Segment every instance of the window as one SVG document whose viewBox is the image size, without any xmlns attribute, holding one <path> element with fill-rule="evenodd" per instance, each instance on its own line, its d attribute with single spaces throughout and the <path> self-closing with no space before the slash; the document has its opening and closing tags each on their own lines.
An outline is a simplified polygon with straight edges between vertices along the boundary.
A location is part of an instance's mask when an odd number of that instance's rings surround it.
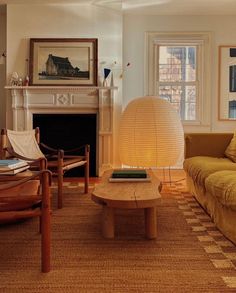
<svg viewBox="0 0 236 293">
<path fill-rule="evenodd" d="M 207 80 L 210 77 L 207 75 L 209 60 L 209 33 L 177 33 L 173 34 L 167 33 L 147 33 L 148 38 L 147 47 L 147 94 L 152 95 L 156 95 L 171 102 L 185 124 L 205 124 L 209 123 L 210 117 L 208 109 L 210 98 L 209 94 L 210 84 Z"/>
<path fill-rule="evenodd" d="M 197 46 L 177 46 L 173 45 L 163 46 L 162 45 L 157 47 L 159 59 L 158 62 L 158 69 L 157 77 L 158 75 L 157 86 L 157 92 L 160 97 L 168 100 L 173 104 L 175 108 L 179 113 L 182 120 L 196 120 L 196 94 L 198 85 L 197 78 L 196 69 L 197 59 L 196 61 Z"/>
</svg>

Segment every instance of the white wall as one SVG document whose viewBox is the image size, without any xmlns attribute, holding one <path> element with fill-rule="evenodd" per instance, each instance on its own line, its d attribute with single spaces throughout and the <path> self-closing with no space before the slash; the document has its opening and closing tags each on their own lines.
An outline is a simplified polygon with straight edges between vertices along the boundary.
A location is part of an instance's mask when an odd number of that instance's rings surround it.
<svg viewBox="0 0 236 293">
<path fill-rule="evenodd" d="M 105 67 L 109 66 L 116 61 L 117 63 L 117 69 L 114 73 L 115 83 L 119 88 L 115 101 L 117 107 L 115 115 L 119 116 L 119 112 L 121 109 L 122 100 L 121 102 L 122 83 L 119 77 L 119 68 L 122 68 L 122 16 L 120 12 L 113 10 L 91 5 L 7 5 L 7 79 L 9 83 L 12 72 L 17 72 L 20 77 L 24 78 L 28 73 L 26 58 L 29 59 L 29 38 L 98 38 L 98 64 L 105 61 Z M 7 123 L 8 127 L 12 127 L 11 99 L 8 92 L 7 101 Z M 115 140 L 115 146 L 118 144 Z"/>
<path fill-rule="evenodd" d="M 121 63 L 122 55 L 122 15 L 116 11 L 90 5 L 8 5 L 7 10 L 7 50 L 9 58 L 7 60 L 7 66 L 8 78 L 13 71 L 17 71 L 20 76 L 24 77 L 27 73 L 25 60 L 29 55 L 29 38 L 98 38 L 98 49 L 99 61 L 110 60 L 115 60 Z"/>
<path fill-rule="evenodd" d="M 218 121 L 218 46 L 223 44 L 236 45 L 236 16 L 151 16 L 124 14 L 123 29 L 123 60 L 124 66 L 128 62 L 132 63 L 126 70 L 123 85 L 123 100 L 125 106 L 131 99 L 144 95 L 144 55 L 145 43 L 144 34 L 148 31 L 158 31 L 162 32 L 177 31 L 208 31 L 212 32 L 212 56 L 211 79 L 211 123 L 210 127 L 205 129 L 205 131 L 222 132 L 220 131 L 228 132 L 236 130 L 236 121 Z M 198 131 L 196 127 L 191 130 L 194 131 Z M 200 131 L 204 131 L 202 128 Z"/>
</svg>

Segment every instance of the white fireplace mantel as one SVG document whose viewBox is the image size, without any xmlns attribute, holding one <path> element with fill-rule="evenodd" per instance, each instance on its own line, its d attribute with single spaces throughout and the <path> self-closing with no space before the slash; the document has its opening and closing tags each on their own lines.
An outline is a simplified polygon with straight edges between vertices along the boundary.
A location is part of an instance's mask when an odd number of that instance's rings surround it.
<svg viewBox="0 0 236 293">
<path fill-rule="evenodd" d="M 115 123 L 114 118 L 114 94 L 118 87 L 79 86 L 6 86 L 5 89 L 10 90 L 12 99 L 13 129 L 18 131 L 23 130 L 29 130 L 33 128 L 33 114 L 83 114 L 96 113 L 98 116 L 98 148 L 97 152 L 98 160 L 98 174 L 101 175 L 103 171 L 113 166 L 114 146 L 114 127 Z"/>
</svg>

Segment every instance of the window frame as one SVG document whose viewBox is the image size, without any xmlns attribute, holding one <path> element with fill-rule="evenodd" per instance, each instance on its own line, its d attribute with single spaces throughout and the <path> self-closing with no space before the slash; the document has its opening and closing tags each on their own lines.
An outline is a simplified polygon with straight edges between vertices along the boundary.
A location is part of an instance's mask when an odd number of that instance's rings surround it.
<svg viewBox="0 0 236 293">
<path fill-rule="evenodd" d="M 210 46 L 211 36 L 210 32 L 177 32 L 173 33 L 167 32 L 147 32 L 145 36 L 146 40 L 145 41 L 146 46 L 145 49 L 145 82 L 144 80 L 145 88 L 145 95 L 156 95 L 158 83 L 158 70 L 159 58 L 158 54 L 159 50 L 156 48 L 159 46 L 170 46 L 174 45 L 197 46 L 197 64 L 196 81 L 197 85 L 196 92 L 196 120 L 182 120 L 183 125 L 201 125 L 203 126 L 210 125 L 210 92 L 211 88 L 210 84 Z M 179 81 L 177 85 L 180 85 Z"/>
</svg>

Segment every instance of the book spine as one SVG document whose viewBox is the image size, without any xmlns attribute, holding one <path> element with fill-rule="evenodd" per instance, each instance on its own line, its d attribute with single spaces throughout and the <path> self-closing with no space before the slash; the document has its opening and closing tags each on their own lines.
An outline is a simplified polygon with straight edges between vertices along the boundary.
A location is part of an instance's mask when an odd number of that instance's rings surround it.
<svg viewBox="0 0 236 293">
<path fill-rule="evenodd" d="M 15 169 L 15 168 L 28 166 L 29 165 L 25 162 L 21 162 L 19 163 L 18 163 L 10 165 L 0 165 L 0 171 L 7 170 Z"/>
<path fill-rule="evenodd" d="M 147 178 L 147 175 L 145 174 L 112 174 L 112 178 Z"/>
<path fill-rule="evenodd" d="M 109 182 L 151 182 L 151 178 L 149 177 L 145 178 L 109 178 Z"/>
</svg>

